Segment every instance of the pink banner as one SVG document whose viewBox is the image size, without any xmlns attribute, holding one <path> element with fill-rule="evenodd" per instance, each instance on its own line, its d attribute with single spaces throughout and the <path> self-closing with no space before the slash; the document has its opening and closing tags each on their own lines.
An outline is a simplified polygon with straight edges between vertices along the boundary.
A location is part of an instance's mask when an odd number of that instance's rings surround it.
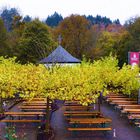
<svg viewBox="0 0 140 140">
<path fill-rule="evenodd" d="M 139 52 L 130 52 L 129 57 L 130 61 L 129 61 L 132 66 L 135 65 L 139 65 Z"/>
</svg>

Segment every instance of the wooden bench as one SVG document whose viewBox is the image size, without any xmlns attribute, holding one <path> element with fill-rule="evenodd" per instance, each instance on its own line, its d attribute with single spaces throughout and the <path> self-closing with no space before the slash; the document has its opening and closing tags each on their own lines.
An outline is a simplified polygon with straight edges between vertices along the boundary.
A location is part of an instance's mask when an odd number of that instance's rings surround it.
<svg viewBox="0 0 140 140">
<path fill-rule="evenodd" d="M 45 98 L 34 98 L 30 100 L 24 100 L 26 101 L 30 101 L 28 102 L 33 101 L 46 101 L 47 103 L 47 99 Z"/>
<path fill-rule="evenodd" d="M 48 104 L 44 103 L 22 103 L 23 106 L 46 106 Z"/>
<path fill-rule="evenodd" d="M 40 120 L 0 120 L 0 122 L 11 123 L 40 123 L 42 121 Z"/>
<path fill-rule="evenodd" d="M 70 103 L 79 103 L 79 101 L 66 101 L 64 102 L 69 104 Z"/>
<path fill-rule="evenodd" d="M 65 116 L 69 117 L 66 119 L 69 120 L 69 118 L 72 118 L 80 116 L 81 117 L 94 117 L 92 118 L 98 117 L 102 117 L 103 115 L 99 112 L 81 112 L 81 114 L 78 110 L 78 112 L 71 111 L 73 112 L 66 111 L 65 113 L 64 111 L 64 116 Z"/>
<path fill-rule="evenodd" d="M 32 108 L 28 108 L 24 109 L 19 109 L 24 112 L 33 111 L 41 111 L 41 112 L 46 110 L 44 109 L 38 108 L 30 109 Z M 50 109 L 49 108 L 49 110 L 50 110 Z"/>
<path fill-rule="evenodd" d="M 33 115 L 39 117 L 39 116 L 43 116 L 47 113 L 45 112 L 4 112 L 3 116 L 4 115 L 15 116 L 23 116 L 26 115 L 24 116 L 30 115 L 28 116 Z"/>
<path fill-rule="evenodd" d="M 126 104 L 137 104 L 137 101 L 121 101 L 117 100 L 119 101 L 116 100 L 109 103 L 113 105 Z"/>
<path fill-rule="evenodd" d="M 135 122 L 135 125 L 138 127 L 140 127 L 140 122 Z"/>
<path fill-rule="evenodd" d="M 111 131 L 113 129 L 111 127 L 101 128 L 91 128 L 85 127 L 87 128 L 68 128 L 69 131 Z"/>
<path fill-rule="evenodd" d="M 110 123 L 113 121 L 109 118 L 70 118 L 70 122 L 68 123 L 72 124 L 74 123 L 83 124 L 101 124 Z"/>
<path fill-rule="evenodd" d="M 23 114 L 13 114 L 8 116 L 13 117 L 35 117 L 36 116 L 43 117 L 45 115 L 35 115 Z"/>
<path fill-rule="evenodd" d="M 124 109 L 120 112 L 124 113 L 135 114 L 140 114 L 140 109 Z"/>
<path fill-rule="evenodd" d="M 39 120 L 0 120 L 0 123 L 6 123 L 7 126 L 10 126 L 14 124 L 12 123 L 41 123 L 43 121 Z"/>
<path fill-rule="evenodd" d="M 85 108 L 90 107 L 88 108 L 93 108 L 93 106 L 83 106 L 78 104 L 76 107 L 76 105 L 72 106 L 73 105 L 69 106 L 63 106 L 67 108 L 69 107 L 72 108 L 72 107 L 77 108 Z"/>
<path fill-rule="evenodd" d="M 24 109 L 47 109 L 47 106 L 20 106 L 17 108 Z"/>
<path fill-rule="evenodd" d="M 140 105 L 133 105 L 135 106 L 132 105 L 130 106 L 123 106 L 123 109 L 140 109 Z"/>
<path fill-rule="evenodd" d="M 131 100 L 133 99 L 124 97 L 122 98 L 107 98 L 106 102 L 107 101 L 109 102 L 118 101 L 133 101 Z"/>
<path fill-rule="evenodd" d="M 118 104 L 116 107 L 119 109 L 121 109 L 127 106 L 129 107 L 130 106 L 140 106 L 140 105 L 136 104 Z"/>
<path fill-rule="evenodd" d="M 139 120 L 140 118 L 140 114 L 131 114 L 127 116 L 128 118 L 128 119 L 132 120 L 136 120 L 134 119 Z"/>
<path fill-rule="evenodd" d="M 83 106 L 81 104 L 73 103 L 69 104 L 71 103 L 65 103 L 64 106 Z"/>
<path fill-rule="evenodd" d="M 78 113 L 83 114 L 87 114 L 96 113 L 100 114 L 100 112 L 98 111 L 65 111 L 64 114 L 80 114 Z"/>
<path fill-rule="evenodd" d="M 44 103 L 47 104 L 47 102 L 45 101 L 24 101 L 23 103 L 29 104 L 36 103 L 40 104 Z M 51 103 L 50 102 L 50 104 L 51 104 Z"/>
<path fill-rule="evenodd" d="M 4 114 L 3 115 L 11 117 L 13 119 L 15 117 L 19 117 L 20 120 L 20 117 L 24 116 L 27 117 L 31 117 L 32 116 L 37 117 L 38 120 L 39 118 L 44 116 L 46 113 L 47 112 L 43 112 L 39 111 L 41 112 L 4 112 Z"/>
<path fill-rule="evenodd" d="M 96 117 L 101 117 L 101 115 L 96 113 L 86 114 L 79 113 L 77 114 L 64 114 L 64 116 L 71 117 L 77 116 L 84 117 L 84 116 L 87 117 L 85 116 L 89 117 L 87 116 Z"/>
<path fill-rule="evenodd" d="M 91 106 L 66 106 L 65 109 L 68 110 L 73 110 L 71 111 L 78 110 L 89 110 L 95 107 Z"/>
<path fill-rule="evenodd" d="M 106 98 L 122 98 L 122 97 L 126 98 L 126 96 L 122 95 L 107 95 Z"/>
</svg>

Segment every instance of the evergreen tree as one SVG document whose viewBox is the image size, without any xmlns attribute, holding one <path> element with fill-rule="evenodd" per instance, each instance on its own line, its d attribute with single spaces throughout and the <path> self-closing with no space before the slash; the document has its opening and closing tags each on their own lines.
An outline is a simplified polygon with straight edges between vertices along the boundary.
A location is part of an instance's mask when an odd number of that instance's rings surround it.
<svg viewBox="0 0 140 140">
<path fill-rule="evenodd" d="M 119 19 L 117 19 L 113 21 L 113 23 L 121 25 L 120 24 L 120 23 Z"/>
<path fill-rule="evenodd" d="M 32 18 L 28 15 L 27 15 L 23 18 L 23 22 L 31 22 Z"/>
<path fill-rule="evenodd" d="M 58 25 L 63 19 L 63 17 L 56 12 L 52 15 L 47 17 L 49 18 L 46 19 L 46 24 L 49 26 L 53 27 Z"/>
<path fill-rule="evenodd" d="M 94 17 L 91 15 L 90 15 L 86 17 L 87 19 L 88 20 L 89 20 L 92 25 L 99 24 L 105 25 L 106 26 L 113 23 L 112 22 L 110 19 L 111 18 L 104 17 L 100 17 L 102 16 L 98 15 L 95 17 Z"/>
<path fill-rule="evenodd" d="M 13 19 L 15 16 L 19 16 L 20 15 L 17 9 L 15 8 L 7 9 L 7 8 L 3 10 L 1 14 L 1 18 L 3 19 L 5 27 L 6 27 L 7 31 L 11 31 L 12 29 L 12 25 Z"/>
</svg>

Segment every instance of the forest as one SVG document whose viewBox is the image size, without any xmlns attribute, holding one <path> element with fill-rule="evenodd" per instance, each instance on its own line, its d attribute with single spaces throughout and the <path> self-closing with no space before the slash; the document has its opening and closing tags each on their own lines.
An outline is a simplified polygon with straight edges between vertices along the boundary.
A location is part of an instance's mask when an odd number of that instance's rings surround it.
<svg viewBox="0 0 140 140">
<path fill-rule="evenodd" d="M 64 18 L 56 12 L 50 16 L 49 16 L 43 21 L 37 18 L 33 18 L 28 15 L 24 17 L 19 12 L 16 8 L 12 8 L 8 9 L 6 8 L 1 10 L 0 15 L 0 56 L 4 56 L 6 58 L 12 57 L 16 57 L 16 61 L 20 62 L 21 64 L 32 63 L 36 64 L 43 58 L 49 55 L 58 45 L 58 36 L 61 35 L 62 37 L 62 41 L 61 45 L 69 52 L 74 56 L 80 59 L 84 57 L 91 61 L 100 59 L 102 57 L 108 56 L 112 53 L 112 56 L 116 56 L 119 61 L 119 66 L 121 66 L 125 63 L 127 63 L 128 57 L 128 51 L 134 51 L 139 52 L 140 46 L 140 17 L 132 18 L 127 20 L 124 25 L 121 25 L 119 19 L 113 21 L 109 18 L 100 16 L 100 15 L 95 16 L 89 15 L 88 16 L 82 15 L 75 15 L 73 14 L 69 16 Z"/>
</svg>

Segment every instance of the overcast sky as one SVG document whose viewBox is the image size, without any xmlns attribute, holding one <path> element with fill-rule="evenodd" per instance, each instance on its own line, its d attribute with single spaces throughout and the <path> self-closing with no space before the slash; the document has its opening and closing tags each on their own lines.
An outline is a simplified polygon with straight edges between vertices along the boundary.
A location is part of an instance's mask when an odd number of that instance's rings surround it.
<svg viewBox="0 0 140 140">
<path fill-rule="evenodd" d="M 0 8 L 7 7 L 14 7 L 19 9 L 22 16 L 23 15 L 24 16 L 28 14 L 29 15 L 33 17 L 38 17 L 41 19 L 46 19 L 48 15 L 52 15 L 55 11 L 62 15 L 64 17 L 68 16 L 72 14 L 78 14 L 83 15 L 83 14 L 87 15 L 91 15 L 95 16 L 98 14 L 102 16 L 106 16 L 112 19 L 113 20 L 118 18 L 122 24 L 128 19 L 131 17 L 139 16 L 140 14 L 140 0 L 0 0 Z"/>
</svg>

